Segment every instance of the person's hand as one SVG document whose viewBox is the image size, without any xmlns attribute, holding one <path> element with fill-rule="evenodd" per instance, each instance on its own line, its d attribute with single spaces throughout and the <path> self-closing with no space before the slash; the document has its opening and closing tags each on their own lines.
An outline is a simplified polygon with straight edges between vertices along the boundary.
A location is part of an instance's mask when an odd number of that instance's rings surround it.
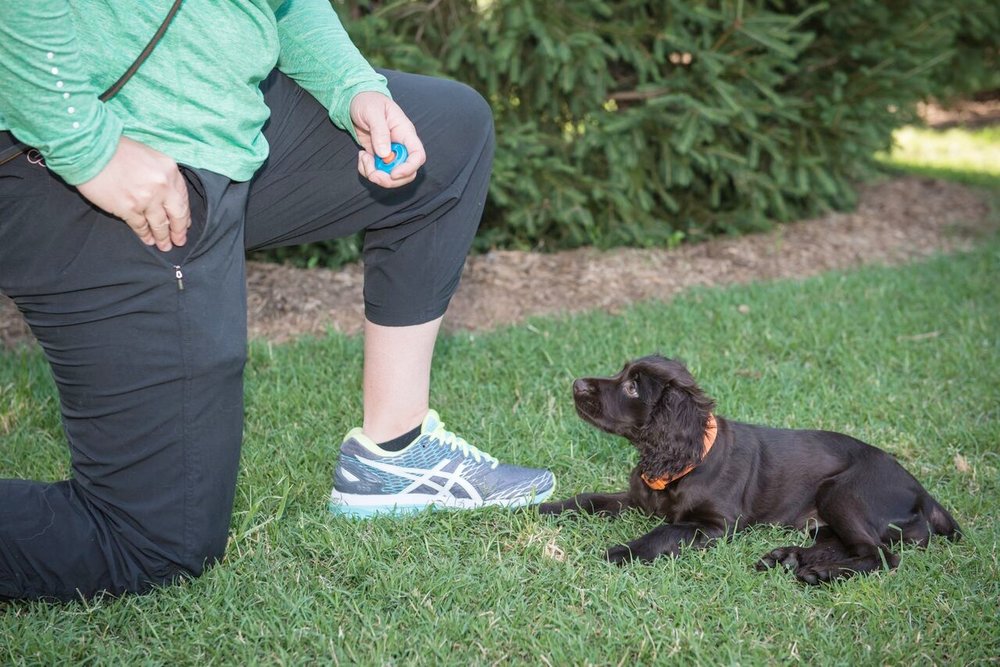
<svg viewBox="0 0 1000 667">
<path fill-rule="evenodd" d="M 375 92 L 363 92 L 355 95 L 350 104 L 350 114 L 358 139 L 365 150 L 359 152 L 358 169 L 361 175 L 377 185 L 388 188 L 400 187 L 414 181 L 419 168 L 427 161 L 424 148 L 412 123 L 400 107 L 385 95 Z M 375 156 L 386 158 L 391 152 L 391 142 L 399 142 L 407 148 L 408 156 L 405 162 L 396 166 L 389 174 L 375 168 Z"/>
<path fill-rule="evenodd" d="M 122 137 L 110 162 L 94 178 L 76 187 L 78 191 L 94 205 L 125 222 L 146 245 L 155 245 L 162 251 L 169 251 L 174 245 L 183 246 L 187 240 L 187 230 L 191 223 L 186 183 L 175 161 L 169 157 L 139 142 Z"/>
</svg>

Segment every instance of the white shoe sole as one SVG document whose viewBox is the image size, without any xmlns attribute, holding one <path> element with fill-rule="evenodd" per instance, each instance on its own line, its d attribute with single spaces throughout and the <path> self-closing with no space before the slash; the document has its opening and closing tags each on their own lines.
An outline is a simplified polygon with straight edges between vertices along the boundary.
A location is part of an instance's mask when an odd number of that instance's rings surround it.
<svg viewBox="0 0 1000 667">
<path fill-rule="evenodd" d="M 508 499 L 485 501 L 478 501 L 450 496 L 430 497 L 418 494 L 398 494 L 394 495 L 382 494 L 366 495 L 341 493 L 334 489 L 330 494 L 329 509 L 332 514 L 357 518 L 368 518 L 380 515 L 400 516 L 417 513 L 427 509 L 438 510 L 471 510 L 486 507 L 495 507 L 516 508 L 539 504 L 549 498 L 554 490 L 554 485 L 542 493 Z"/>
</svg>

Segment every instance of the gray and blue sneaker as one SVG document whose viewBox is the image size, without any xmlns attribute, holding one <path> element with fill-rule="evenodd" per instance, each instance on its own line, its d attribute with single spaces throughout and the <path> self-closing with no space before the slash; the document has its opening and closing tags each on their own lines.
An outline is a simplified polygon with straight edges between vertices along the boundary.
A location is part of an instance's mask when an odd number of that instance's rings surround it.
<svg viewBox="0 0 1000 667">
<path fill-rule="evenodd" d="M 403 450 L 396 452 L 382 450 L 358 428 L 351 430 L 342 443 L 329 505 L 331 513 L 361 518 L 381 514 L 405 514 L 429 508 L 452 509 L 471 509 L 488 506 L 518 507 L 539 503 L 551 495 L 556 483 L 550 471 L 503 464 L 446 429 L 434 410 L 430 410 L 422 423 L 420 435 Z"/>
</svg>

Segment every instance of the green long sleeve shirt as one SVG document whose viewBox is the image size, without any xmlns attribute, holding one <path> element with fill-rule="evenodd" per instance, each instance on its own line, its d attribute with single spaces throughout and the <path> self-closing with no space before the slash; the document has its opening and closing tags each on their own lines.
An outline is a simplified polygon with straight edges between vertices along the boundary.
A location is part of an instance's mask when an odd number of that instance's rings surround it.
<svg viewBox="0 0 1000 667">
<path fill-rule="evenodd" d="M 296 81 L 328 109 L 332 121 L 340 128 L 353 132 L 349 114 L 349 102 L 358 92 L 375 91 L 389 95 L 385 82 L 356 49 L 327 0 L 185 0 L 165 36 L 136 74 L 114 98 L 102 103 L 98 98 L 131 64 L 165 18 L 172 0 L 0 0 L 0 129 L 10 130 L 19 140 L 40 150 L 49 168 L 73 186 L 93 178 L 110 160 L 122 134 L 167 154 L 180 163 L 217 172 L 239 181 L 248 180 L 267 157 L 268 146 L 260 130 L 270 114 L 258 85 L 275 66 Z"/>
</svg>

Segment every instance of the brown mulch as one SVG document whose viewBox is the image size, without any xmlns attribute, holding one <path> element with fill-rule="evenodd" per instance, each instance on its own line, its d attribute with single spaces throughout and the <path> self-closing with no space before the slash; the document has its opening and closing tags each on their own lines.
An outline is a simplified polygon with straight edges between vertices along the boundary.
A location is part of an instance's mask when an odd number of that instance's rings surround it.
<svg viewBox="0 0 1000 667">
<path fill-rule="evenodd" d="M 462 282 L 445 320 L 445 330 L 481 331 L 522 322 L 528 317 L 599 309 L 614 312 L 635 300 L 665 300 L 690 287 L 746 283 L 752 281 L 809 276 L 826 271 L 870 264 L 896 265 L 938 253 L 972 248 L 976 240 L 997 229 L 997 222 L 980 193 L 957 184 L 915 177 L 905 177 L 868 185 L 861 190 L 858 208 L 851 213 L 831 213 L 818 218 L 781 226 L 768 233 L 717 239 L 673 249 L 621 249 L 606 251 L 583 249 L 549 254 L 500 250 L 468 259 Z M 305 334 L 323 334 L 329 329 L 350 334 L 360 333 L 362 322 L 362 268 L 355 263 L 340 270 L 303 269 L 255 262 L 248 263 L 248 312 L 251 337 L 283 342 Z M 9 346 L 31 338 L 13 304 L 0 297 L 0 343 Z"/>
</svg>

